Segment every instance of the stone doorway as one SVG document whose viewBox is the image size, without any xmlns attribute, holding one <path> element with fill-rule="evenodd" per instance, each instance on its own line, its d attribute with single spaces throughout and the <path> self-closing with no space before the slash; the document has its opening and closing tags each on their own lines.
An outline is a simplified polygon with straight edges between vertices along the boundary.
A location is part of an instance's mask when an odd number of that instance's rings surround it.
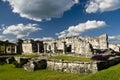
<svg viewBox="0 0 120 80">
<path fill-rule="evenodd" d="M 71 47 L 71 45 L 67 45 L 66 50 L 66 52 L 71 52 L 72 45 Z"/>
</svg>

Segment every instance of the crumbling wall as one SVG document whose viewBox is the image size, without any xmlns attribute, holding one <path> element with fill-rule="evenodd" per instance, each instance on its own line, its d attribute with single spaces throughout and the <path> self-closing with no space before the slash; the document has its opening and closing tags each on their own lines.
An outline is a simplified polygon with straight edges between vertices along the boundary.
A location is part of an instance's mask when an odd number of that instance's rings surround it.
<svg viewBox="0 0 120 80">
<path fill-rule="evenodd" d="M 120 46 L 119 46 L 116 44 L 109 44 L 109 48 L 110 48 L 117 52 L 120 52 Z"/>
<path fill-rule="evenodd" d="M 98 71 L 97 67 L 97 63 L 95 62 L 82 62 L 76 61 L 72 62 L 74 61 L 69 61 L 55 60 L 48 60 L 47 63 L 47 68 L 51 70 L 54 70 L 62 72 L 78 73 L 94 73 Z"/>
<path fill-rule="evenodd" d="M 80 55 L 82 55 L 86 57 L 87 57 L 89 56 L 90 58 L 93 53 L 93 49 L 107 49 L 108 47 L 108 41 L 107 43 L 108 39 L 107 41 L 108 37 L 107 39 L 108 36 L 105 34 L 102 35 L 98 37 L 67 37 L 61 38 L 54 40 L 45 40 L 43 41 L 44 45 L 43 43 L 44 47 L 44 53 L 62 53 L 62 51 L 64 55 L 64 52 L 68 50 L 68 52 L 73 53 Z M 30 40 L 28 41 L 23 41 L 22 45 L 23 49 L 23 53 L 33 53 L 33 51 L 35 48 L 33 49 L 34 46 Z M 36 47 L 37 49 L 37 46 Z"/>
<path fill-rule="evenodd" d="M 114 57 L 113 59 L 102 61 L 95 61 L 87 62 L 73 61 L 68 61 L 64 60 L 66 61 L 60 60 L 47 60 L 47 67 L 49 70 L 53 70 L 62 72 L 77 73 L 95 73 L 99 71 L 110 67 L 120 63 L 120 57 Z"/>
<path fill-rule="evenodd" d="M 22 44 L 23 54 L 28 54 L 33 53 L 33 49 L 32 46 L 33 46 L 30 40 L 28 41 L 27 39 L 25 42 L 24 40 Z"/>
<path fill-rule="evenodd" d="M 80 54 L 82 56 L 87 57 L 91 57 L 93 53 L 92 49 L 93 51 L 93 49 L 90 43 L 82 40 L 80 39 L 76 39 L 74 44 L 75 46 L 75 54 Z"/>
<path fill-rule="evenodd" d="M 106 34 L 102 34 L 104 35 L 101 35 L 97 37 L 89 37 L 91 36 L 85 37 L 80 37 L 80 39 L 87 41 L 92 45 L 94 49 L 107 49 L 108 47 L 108 35 Z"/>
</svg>

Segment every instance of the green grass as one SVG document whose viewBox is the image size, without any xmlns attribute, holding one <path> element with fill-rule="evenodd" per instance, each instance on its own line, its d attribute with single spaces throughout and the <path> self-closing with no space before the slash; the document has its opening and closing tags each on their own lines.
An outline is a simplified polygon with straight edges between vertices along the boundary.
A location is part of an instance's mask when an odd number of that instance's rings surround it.
<svg viewBox="0 0 120 80">
<path fill-rule="evenodd" d="M 26 55 L 16 54 L 1 54 L 0 57 L 6 56 L 7 57 L 14 56 L 23 57 L 32 58 L 39 57 L 41 55 L 35 54 Z"/>
<path fill-rule="evenodd" d="M 21 68 L 15 68 L 13 65 L 7 64 L 5 65 L 0 66 L 0 80 L 120 80 L 120 64 L 117 65 L 112 67 L 105 70 L 100 71 L 94 74 L 88 74 L 90 75 L 86 74 L 82 75 L 83 74 L 76 74 L 66 73 L 54 71 L 48 70 L 40 70 L 33 72 L 28 72 Z"/>
<path fill-rule="evenodd" d="M 105 70 L 103 70 L 99 72 L 98 72 L 95 74 L 91 74 L 81 79 L 84 80 L 120 80 L 120 64 L 118 64 L 118 65 L 111 67 Z"/>
<path fill-rule="evenodd" d="M 68 56 L 51 56 L 50 59 L 59 59 L 71 61 L 84 61 L 88 62 L 89 61 L 94 61 L 89 58 L 78 57 Z"/>
<path fill-rule="evenodd" d="M 76 74 L 66 73 L 54 71 L 48 70 L 40 70 L 33 72 L 28 72 L 21 68 L 14 68 L 14 66 L 12 65 L 7 65 L 9 64 L 1 66 L 0 67 L 0 80 L 69 80 L 73 79 L 71 80 L 78 79 L 84 75 Z"/>
<path fill-rule="evenodd" d="M 16 55 L 22 57 L 32 58 L 39 57 L 41 55 L 35 54 L 32 54 L 28 55 Z"/>
</svg>

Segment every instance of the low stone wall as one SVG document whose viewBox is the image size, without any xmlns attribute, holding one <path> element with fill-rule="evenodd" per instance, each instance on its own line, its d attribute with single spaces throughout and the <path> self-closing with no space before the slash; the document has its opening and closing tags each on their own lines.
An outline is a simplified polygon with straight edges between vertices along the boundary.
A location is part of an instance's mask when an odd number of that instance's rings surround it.
<svg viewBox="0 0 120 80">
<path fill-rule="evenodd" d="M 8 63 L 14 63 L 15 65 L 15 66 L 21 67 L 25 67 L 23 68 L 28 71 L 33 71 L 41 69 L 46 69 L 46 68 L 50 70 L 53 70 L 62 72 L 77 73 L 87 73 L 87 74 L 91 73 L 95 73 L 99 71 L 100 70 L 102 70 L 108 68 L 117 64 L 120 63 L 120 56 L 114 56 L 116 57 L 112 57 L 108 60 L 104 61 L 95 61 L 87 62 L 73 61 L 59 60 L 55 59 L 39 58 L 41 57 L 35 58 L 31 58 L 33 59 L 21 57 L 0 57 L 0 62 L 1 64 Z M 15 64 L 15 60 L 17 63 Z"/>
<path fill-rule="evenodd" d="M 78 73 L 88 73 L 86 74 L 91 73 L 95 73 L 101 70 L 108 68 L 117 64 L 120 63 L 120 57 L 114 57 L 113 59 L 102 61 L 97 61 L 87 62 L 73 61 L 69 61 L 57 60 L 53 59 L 55 60 L 47 60 L 47 68 L 51 70 L 54 70 L 62 72 Z"/>
<path fill-rule="evenodd" d="M 69 61 L 55 60 L 48 60 L 47 63 L 47 68 L 51 70 L 54 70 L 62 72 L 78 73 L 94 73 L 98 71 L 97 67 L 97 63 L 95 62 L 85 62 L 73 61 Z"/>
</svg>

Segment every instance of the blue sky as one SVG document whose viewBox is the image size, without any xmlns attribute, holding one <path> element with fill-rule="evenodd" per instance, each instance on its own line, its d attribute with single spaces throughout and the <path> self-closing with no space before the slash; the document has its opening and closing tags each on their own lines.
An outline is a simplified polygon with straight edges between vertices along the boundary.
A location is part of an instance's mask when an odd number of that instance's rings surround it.
<svg viewBox="0 0 120 80">
<path fill-rule="evenodd" d="M 97 36 L 105 33 L 109 35 L 109 40 L 112 42 L 120 42 L 120 0 L 73 0 L 18 0 L 0 0 L 0 11 L 1 9 L 0 16 L 0 38 L 1 40 L 5 40 L 7 39 L 11 41 L 14 41 L 20 38 L 21 39 L 25 39 L 29 38 L 36 39 L 49 39 L 61 37 L 70 36 Z"/>
</svg>

